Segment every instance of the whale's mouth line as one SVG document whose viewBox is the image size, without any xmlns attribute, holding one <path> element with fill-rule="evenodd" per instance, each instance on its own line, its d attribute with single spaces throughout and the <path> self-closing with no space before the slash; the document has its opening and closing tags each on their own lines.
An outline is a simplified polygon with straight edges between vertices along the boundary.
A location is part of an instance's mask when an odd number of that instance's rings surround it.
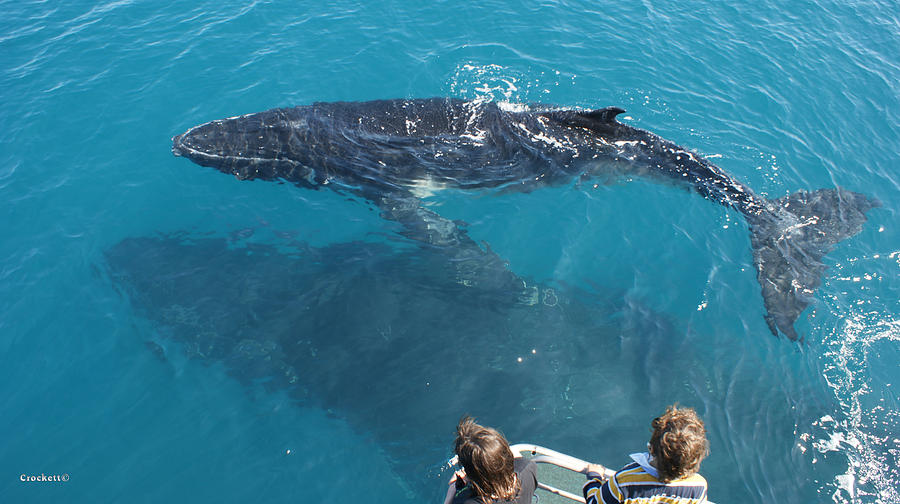
<svg viewBox="0 0 900 504">
<path fill-rule="evenodd" d="M 175 136 L 172 140 L 173 144 L 171 149 L 174 156 L 179 157 L 184 157 L 200 164 L 207 164 L 214 167 L 224 163 L 230 159 L 236 161 L 249 159 L 236 156 L 223 156 L 219 154 L 211 153 L 195 148 L 184 142 L 183 139 L 188 133 Z"/>
<path fill-rule="evenodd" d="M 177 157 L 184 157 L 184 154 L 182 148 L 183 145 L 181 141 L 183 135 L 177 135 L 171 138 L 172 144 L 172 153 Z"/>
<path fill-rule="evenodd" d="M 216 163 L 210 166 L 214 166 L 222 165 L 229 161 L 233 163 L 242 161 L 250 163 L 257 161 L 265 161 L 265 159 L 231 155 L 226 156 L 218 154 L 206 152 L 192 147 L 181 141 L 181 136 L 176 136 L 173 139 L 172 153 L 177 157 L 184 157 L 196 162 Z"/>
<path fill-rule="evenodd" d="M 177 157 L 186 157 L 190 159 L 192 155 L 204 158 L 212 158 L 225 159 L 225 156 L 213 154 L 199 150 L 185 143 L 184 139 L 189 137 L 197 130 L 210 124 L 220 122 L 218 121 L 213 121 L 209 123 L 204 123 L 190 128 L 183 133 L 172 137 L 173 144 L 172 149 L 173 154 Z"/>
<path fill-rule="evenodd" d="M 206 123 L 192 127 L 183 133 L 172 138 L 172 152 L 175 157 L 185 157 L 192 160 L 202 160 L 208 162 L 216 162 L 223 164 L 228 159 L 248 161 L 253 158 L 245 158 L 241 156 L 224 156 L 220 154 L 211 153 L 195 148 L 184 141 L 185 138 L 189 138 L 192 133 L 198 129 L 211 123 Z"/>
<path fill-rule="evenodd" d="M 184 133 L 173 137 L 172 154 L 177 157 L 184 157 L 203 166 L 208 166 L 222 170 L 226 167 L 233 174 L 240 176 L 242 168 L 265 164 L 274 161 L 266 157 L 212 153 L 196 148 L 185 142 L 184 138 L 188 136 L 201 125 L 190 129 Z M 294 167 L 305 166 L 301 162 L 286 158 L 279 158 L 278 163 L 288 163 Z"/>
</svg>

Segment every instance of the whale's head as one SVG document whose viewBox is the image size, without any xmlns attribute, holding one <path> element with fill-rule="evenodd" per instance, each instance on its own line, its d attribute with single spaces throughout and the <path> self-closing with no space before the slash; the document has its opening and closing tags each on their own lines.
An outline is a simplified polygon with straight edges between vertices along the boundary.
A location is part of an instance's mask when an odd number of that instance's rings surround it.
<svg viewBox="0 0 900 504">
<path fill-rule="evenodd" d="M 215 168 L 223 172 L 235 175 L 238 179 L 273 179 L 279 177 L 279 170 L 291 168 L 292 162 L 285 157 L 286 141 L 284 135 L 286 129 L 280 124 L 285 119 L 276 117 L 269 111 L 213 121 L 196 126 L 172 138 L 172 151 L 175 156 L 184 157 L 200 165 Z"/>
</svg>

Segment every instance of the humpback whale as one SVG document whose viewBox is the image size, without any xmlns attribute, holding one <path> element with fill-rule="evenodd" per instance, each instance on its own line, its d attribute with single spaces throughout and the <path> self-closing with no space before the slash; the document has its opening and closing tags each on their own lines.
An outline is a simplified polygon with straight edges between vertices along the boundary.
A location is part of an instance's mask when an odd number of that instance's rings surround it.
<svg viewBox="0 0 900 504">
<path fill-rule="evenodd" d="M 404 236 L 450 251 L 461 272 L 461 282 L 521 288 L 521 279 L 504 269 L 498 256 L 476 244 L 458 225 L 425 207 L 416 195 L 424 188 L 531 190 L 579 179 L 618 176 L 641 177 L 684 187 L 743 215 L 750 229 L 752 254 L 766 310 L 765 319 L 773 334 L 799 339 L 793 323 L 810 303 L 825 269 L 822 259 L 839 241 L 859 233 L 866 218 L 866 212 L 879 204 L 861 194 L 840 188 L 803 191 L 777 199 L 764 198 L 707 159 L 653 133 L 616 120 L 625 111 L 615 106 L 591 111 L 539 105 L 514 105 L 446 98 L 317 103 L 290 108 L 281 108 L 204 123 L 173 138 L 172 153 L 243 179 L 282 180 L 313 189 L 327 187 L 361 196 L 380 208 L 382 217 L 401 223 Z"/>
<path fill-rule="evenodd" d="M 455 270 L 441 249 L 422 247 L 400 249 L 378 242 L 333 243 L 320 248 L 259 228 L 218 236 L 187 231 L 126 238 L 106 249 L 101 269 L 139 317 L 150 322 L 147 346 L 174 373 L 188 362 L 217 367 L 248 388 L 284 393 L 298 406 L 316 408 L 345 421 L 383 452 L 401 481 L 417 496 L 411 503 L 442 497 L 447 475 L 435 473 L 435 462 L 448 459 L 448 437 L 462 410 L 502 426 L 511 439 L 533 439 L 538 432 L 545 443 L 562 448 L 592 446 L 597 432 L 627 424 L 643 403 L 609 411 L 608 404 L 628 398 L 643 398 L 668 387 L 684 396 L 683 384 L 667 379 L 693 356 L 672 356 L 682 342 L 668 316 L 613 288 L 583 288 L 556 283 L 543 284 L 538 304 L 484 302 L 496 291 L 458 284 Z M 626 356 L 645 356 L 648 342 L 656 354 L 671 356 L 645 368 Z M 610 454 L 629 449 L 627 436 L 608 442 Z M 593 369 L 597 348 L 605 348 L 603 370 Z M 310 478 L 317 471 L 314 465 L 297 477 Z M 592 429 L 574 427 L 590 424 Z"/>
</svg>

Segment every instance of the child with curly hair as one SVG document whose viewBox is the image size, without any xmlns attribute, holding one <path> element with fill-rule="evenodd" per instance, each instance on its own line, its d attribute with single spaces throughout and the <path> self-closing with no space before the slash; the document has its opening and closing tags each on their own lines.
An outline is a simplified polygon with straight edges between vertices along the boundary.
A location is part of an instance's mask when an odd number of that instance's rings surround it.
<svg viewBox="0 0 900 504">
<path fill-rule="evenodd" d="M 651 424 L 653 430 L 648 447 L 649 452 L 632 454 L 633 462 L 627 465 L 606 482 L 602 481 L 602 468 L 592 464 L 588 467 L 587 474 L 589 479 L 582 489 L 587 504 L 624 504 L 628 502 L 639 502 L 643 504 L 678 502 L 684 504 L 705 503 L 707 494 L 707 482 L 699 473 L 700 463 L 708 454 L 708 443 L 704 424 L 693 409 L 671 405 L 663 415 L 654 419 Z"/>
</svg>

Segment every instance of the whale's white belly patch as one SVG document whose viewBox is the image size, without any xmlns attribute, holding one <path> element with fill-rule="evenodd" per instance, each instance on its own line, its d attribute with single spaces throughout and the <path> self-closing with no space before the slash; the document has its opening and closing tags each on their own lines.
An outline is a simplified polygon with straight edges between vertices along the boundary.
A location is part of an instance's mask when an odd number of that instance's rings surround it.
<svg viewBox="0 0 900 504">
<path fill-rule="evenodd" d="M 407 186 L 413 195 L 418 198 L 425 198 L 433 196 L 438 192 L 448 188 L 448 185 L 444 182 L 438 181 L 430 177 L 419 178 L 414 180 Z"/>
</svg>

